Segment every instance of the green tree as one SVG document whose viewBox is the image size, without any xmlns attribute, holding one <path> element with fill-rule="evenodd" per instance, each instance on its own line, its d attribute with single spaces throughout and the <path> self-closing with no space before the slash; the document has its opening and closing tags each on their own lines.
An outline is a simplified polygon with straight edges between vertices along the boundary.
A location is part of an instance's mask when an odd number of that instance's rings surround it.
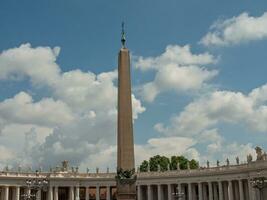
<svg viewBox="0 0 267 200">
<path fill-rule="evenodd" d="M 199 165 L 197 161 L 193 159 L 192 160 L 188 160 L 186 157 L 182 156 L 171 156 L 171 158 L 170 159 L 164 156 L 157 155 L 155 156 L 150 158 L 149 161 L 145 160 L 144 160 L 140 166 L 140 171 L 143 172 L 148 171 L 148 164 L 150 167 L 150 171 L 156 171 L 158 170 L 158 166 L 160 166 L 162 172 L 168 170 L 168 165 L 170 165 L 170 169 L 172 170 L 176 170 L 177 168 L 177 163 L 179 162 L 180 169 L 187 169 L 188 163 L 189 161 L 190 169 L 197 169 Z"/>
<path fill-rule="evenodd" d="M 196 160 L 192 159 L 190 162 L 190 167 L 191 169 L 195 169 L 199 168 L 199 164 Z"/>
<path fill-rule="evenodd" d="M 144 160 L 140 166 L 140 170 L 141 172 L 145 172 L 148 171 L 148 167 L 149 163 L 147 160 Z"/>
<path fill-rule="evenodd" d="M 187 169 L 187 167 L 188 159 L 183 156 L 172 156 L 171 159 L 171 168 L 172 170 L 176 170 L 177 168 L 177 163 L 179 162 L 180 169 Z"/>
<path fill-rule="evenodd" d="M 157 155 L 155 156 L 150 158 L 149 161 L 150 167 L 150 171 L 158 171 L 158 166 L 160 166 L 160 170 L 163 171 L 164 171 L 168 170 L 168 166 L 170 163 L 170 162 L 169 158 L 168 158 L 164 156 Z"/>
</svg>

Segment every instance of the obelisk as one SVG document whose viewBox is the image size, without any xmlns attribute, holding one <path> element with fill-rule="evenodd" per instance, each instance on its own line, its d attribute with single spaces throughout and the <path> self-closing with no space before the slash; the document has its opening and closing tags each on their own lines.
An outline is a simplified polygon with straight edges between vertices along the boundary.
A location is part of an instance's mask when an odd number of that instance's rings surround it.
<svg viewBox="0 0 267 200">
<path fill-rule="evenodd" d="M 125 47 L 126 38 L 125 40 L 124 24 L 122 24 L 122 38 L 121 36 L 122 47 L 119 52 L 118 59 L 118 107 L 117 146 L 117 178 L 116 176 L 117 184 L 117 200 L 136 200 L 136 188 L 135 184 L 136 176 L 135 177 L 134 149 L 133 128 L 132 113 L 131 85 L 130 70 L 130 59 L 129 50 Z"/>
</svg>

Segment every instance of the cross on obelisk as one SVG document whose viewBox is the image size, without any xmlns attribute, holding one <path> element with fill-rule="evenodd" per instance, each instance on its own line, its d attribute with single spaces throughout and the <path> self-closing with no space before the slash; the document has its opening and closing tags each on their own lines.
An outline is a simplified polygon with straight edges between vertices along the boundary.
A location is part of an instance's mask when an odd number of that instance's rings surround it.
<svg viewBox="0 0 267 200">
<path fill-rule="evenodd" d="M 121 36 L 122 47 L 119 52 L 118 61 L 118 116 L 117 139 L 117 174 L 116 178 L 117 182 L 117 200 L 136 200 L 136 189 L 135 182 L 136 178 L 135 174 L 134 153 L 133 125 L 132 118 L 132 108 L 131 89 L 130 66 L 130 59 L 129 50 L 126 48 L 125 43 L 126 41 L 124 29 L 124 22 L 122 25 L 122 38 Z"/>
</svg>

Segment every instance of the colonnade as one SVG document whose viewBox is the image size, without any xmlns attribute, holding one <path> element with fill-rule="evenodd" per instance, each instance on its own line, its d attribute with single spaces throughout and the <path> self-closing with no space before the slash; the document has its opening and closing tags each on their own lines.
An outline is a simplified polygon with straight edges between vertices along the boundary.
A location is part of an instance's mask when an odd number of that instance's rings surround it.
<svg viewBox="0 0 267 200">
<path fill-rule="evenodd" d="M 1 186 L 0 200 L 19 200 L 21 195 L 20 194 L 20 187 L 18 186 L 11 186 L 13 187 L 7 186 L 3 186 L 2 188 Z"/>
<path fill-rule="evenodd" d="M 249 180 L 243 179 L 237 180 L 210 181 L 202 182 L 196 182 L 198 181 L 160 184 L 151 184 L 137 183 L 137 200 L 175 200 L 174 195 L 182 195 L 184 200 L 259 200 L 259 192 L 251 186 Z M 95 186 L 89 187 L 71 186 L 67 187 L 55 186 L 49 186 L 44 196 L 40 190 L 36 191 L 37 200 L 62 200 L 62 195 L 60 198 L 59 192 L 59 188 L 67 188 L 68 195 L 68 200 L 90 200 L 90 195 L 89 189 L 94 189 L 93 195 L 95 200 L 105 199 L 108 200 L 112 200 L 112 186 Z M 23 199 L 21 194 L 30 193 L 32 192 L 24 188 L 26 187 L 12 186 L 1 186 L 0 200 L 18 200 Z M 83 198 L 80 198 L 81 190 L 83 188 Z M 99 191 L 105 188 L 105 193 L 101 192 Z"/>
<path fill-rule="evenodd" d="M 1 187 L 0 196 L 0 200 L 19 200 L 23 199 L 23 194 L 27 193 L 31 193 L 31 191 L 29 190 L 24 190 L 25 187 L 15 186 L 0 186 Z M 62 186 L 49 186 L 45 196 L 46 197 L 42 196 L 42 191 L 40 190 L 36 191 L 36 199 L 39 200 L 60 200 L 59 189 Z M 71 186 L 69 187 L 62 187 L 64 188 L 68 188 L 68 195 L 68 200 L 80 200 L 80 188 L 86 189 L 85 190 L 85 195 L 84 199 L 86 200 L 90 200 L 89 190 L 89 186 L 87 187 Z M 102 195 L 100 199 L 100 190 L 104 188 L 105 190 L 105 199 L 108 200 L 112 200 L 111 193 L 111 186 L 104 186 L 106 187 L 100 186 L 93 186 L 95 187 L 90 187 L 95 189 L 95 193 L 94 194 L 95 198 L 93 199 L 97 200 L 104 199 Z"/>
<path fill-rule="evenodd" d="M 169 184 L 146 184 L 148 185 L 139 184 L 137 187 L 137 191 L 138 200 L 175 200 L 174 196 L 181 195 L 183 200 L 258 200 L 259 195 L 257 190 L 252 187 L 248 179 L 240 179 L 238 180 L 211 181 L 201 182 L 192 182 Z"/>
</svg>

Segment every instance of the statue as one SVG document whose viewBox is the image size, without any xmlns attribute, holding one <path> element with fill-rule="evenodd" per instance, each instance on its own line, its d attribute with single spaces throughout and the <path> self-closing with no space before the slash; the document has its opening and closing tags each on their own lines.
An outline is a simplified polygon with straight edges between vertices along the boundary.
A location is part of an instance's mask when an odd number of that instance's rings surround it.
<svg viewBox="0 0 267 200">
<path fill-rule="evenodd" d="M 180 165 L 178 161 L 177 164 L 177 170 L 180 170 Z"/>
<path fill-rule="evenodd" d="M 237 155 L 236 160 L 236 164 L 239 165 L 239 157 Z"/>
<path fill-rule="evenodd" d="M 122 30 L 121 37 L 122 47 L 125 48 L 125 44 L 126 40 L 124 26 L 124 22 L 122 22 Z"/>
<path fill-rule="evenodd" d="M 168 162 L 167 169 L 169 172 L 170 170 L 170 164 Z"/>
<path fill-rule="evenodd" d="M 210 168 L 210 164 L 208 160 L 207 161 L 207 168 Z"/>
<path fill-rule="evenodd" d="M 247 163 L 251 163 L 253 159 L 251 154 L 247 155 Z"/>
<path fill-rule="evenodd" d="M 99 171 L 99 168 L 97 166 L 96 168 L 96 172 L 98 175 Z"/>
<path fill-rule="evenodd" d="M 157 171 L 160 172 L 161 171 L 161 167 L 158 163 L 157 167 Z"/>
<path fill-rule="evenodd" d="M 107 167 L 107 173 L 109 173 L 109 167 Z"/>
<path fill-rule="evenodd" d="M 126 170 L 118 169 L 116 177 L 115 176 L 116 181 L 117 181 L 124 185 L 126 184 L 130 184 L 131 185 L 135 183 L 137 178 L 137 175 L 135 175 L 135 169 L 130 170 Z"/>
<path fill-rule="evenodd" d="M 147 171 L 148 172 L 150 172 L 150 164 L 148 162 Z"/>
<path fill-rule="evenodd" d="M 78 165 L 76 168 L 76 173 L 78 173 L 79 169 Z"/>
<path fill-rule="evenodd" d="M 262 157 L 264 158 L 262 159 L 266 161 L 267 159 L 267 153 L 265 151 Z"/>
<path fill-rule="evenodd" d="M 18 168 L 18 172 L 21 172 L 21 166 L 19 164 Z"/>
<path fill-rule="evenodd" d="M 228 158 L 227 157 L 226 162 L 227 166 L 231 165 L 230 164 L 230 162 Z"/>
<path fill-rule="evenodd" d="M 258 161 L 259 160 L 263 160 L 263 156 L 262 149 L 261 148 L 257 146 L 255 149 L 256 150 L 257 158 L 256 160 Z"/>
<path fill-rule="evenodd" d="M 221 166 L 220 165 L 220 163 L 218 159 L 217 161 L 217 167 Z"/>
<path fill-rule="evenodd" d="M 187 169 L 190 170 L 190 162 L 188 160 L 187 165 Z"/>
<path fill-rule="evenodd" d="M 89 172 L 89 168 L 87 166 L 87 175 Z"/>
<path fill-rule="evenodd" d="M 69 161 L 65 160 L 63 161 L 62 162 L 62 171 L 67 171 L 68 169 L 68 162 Z"/>
</svg>

